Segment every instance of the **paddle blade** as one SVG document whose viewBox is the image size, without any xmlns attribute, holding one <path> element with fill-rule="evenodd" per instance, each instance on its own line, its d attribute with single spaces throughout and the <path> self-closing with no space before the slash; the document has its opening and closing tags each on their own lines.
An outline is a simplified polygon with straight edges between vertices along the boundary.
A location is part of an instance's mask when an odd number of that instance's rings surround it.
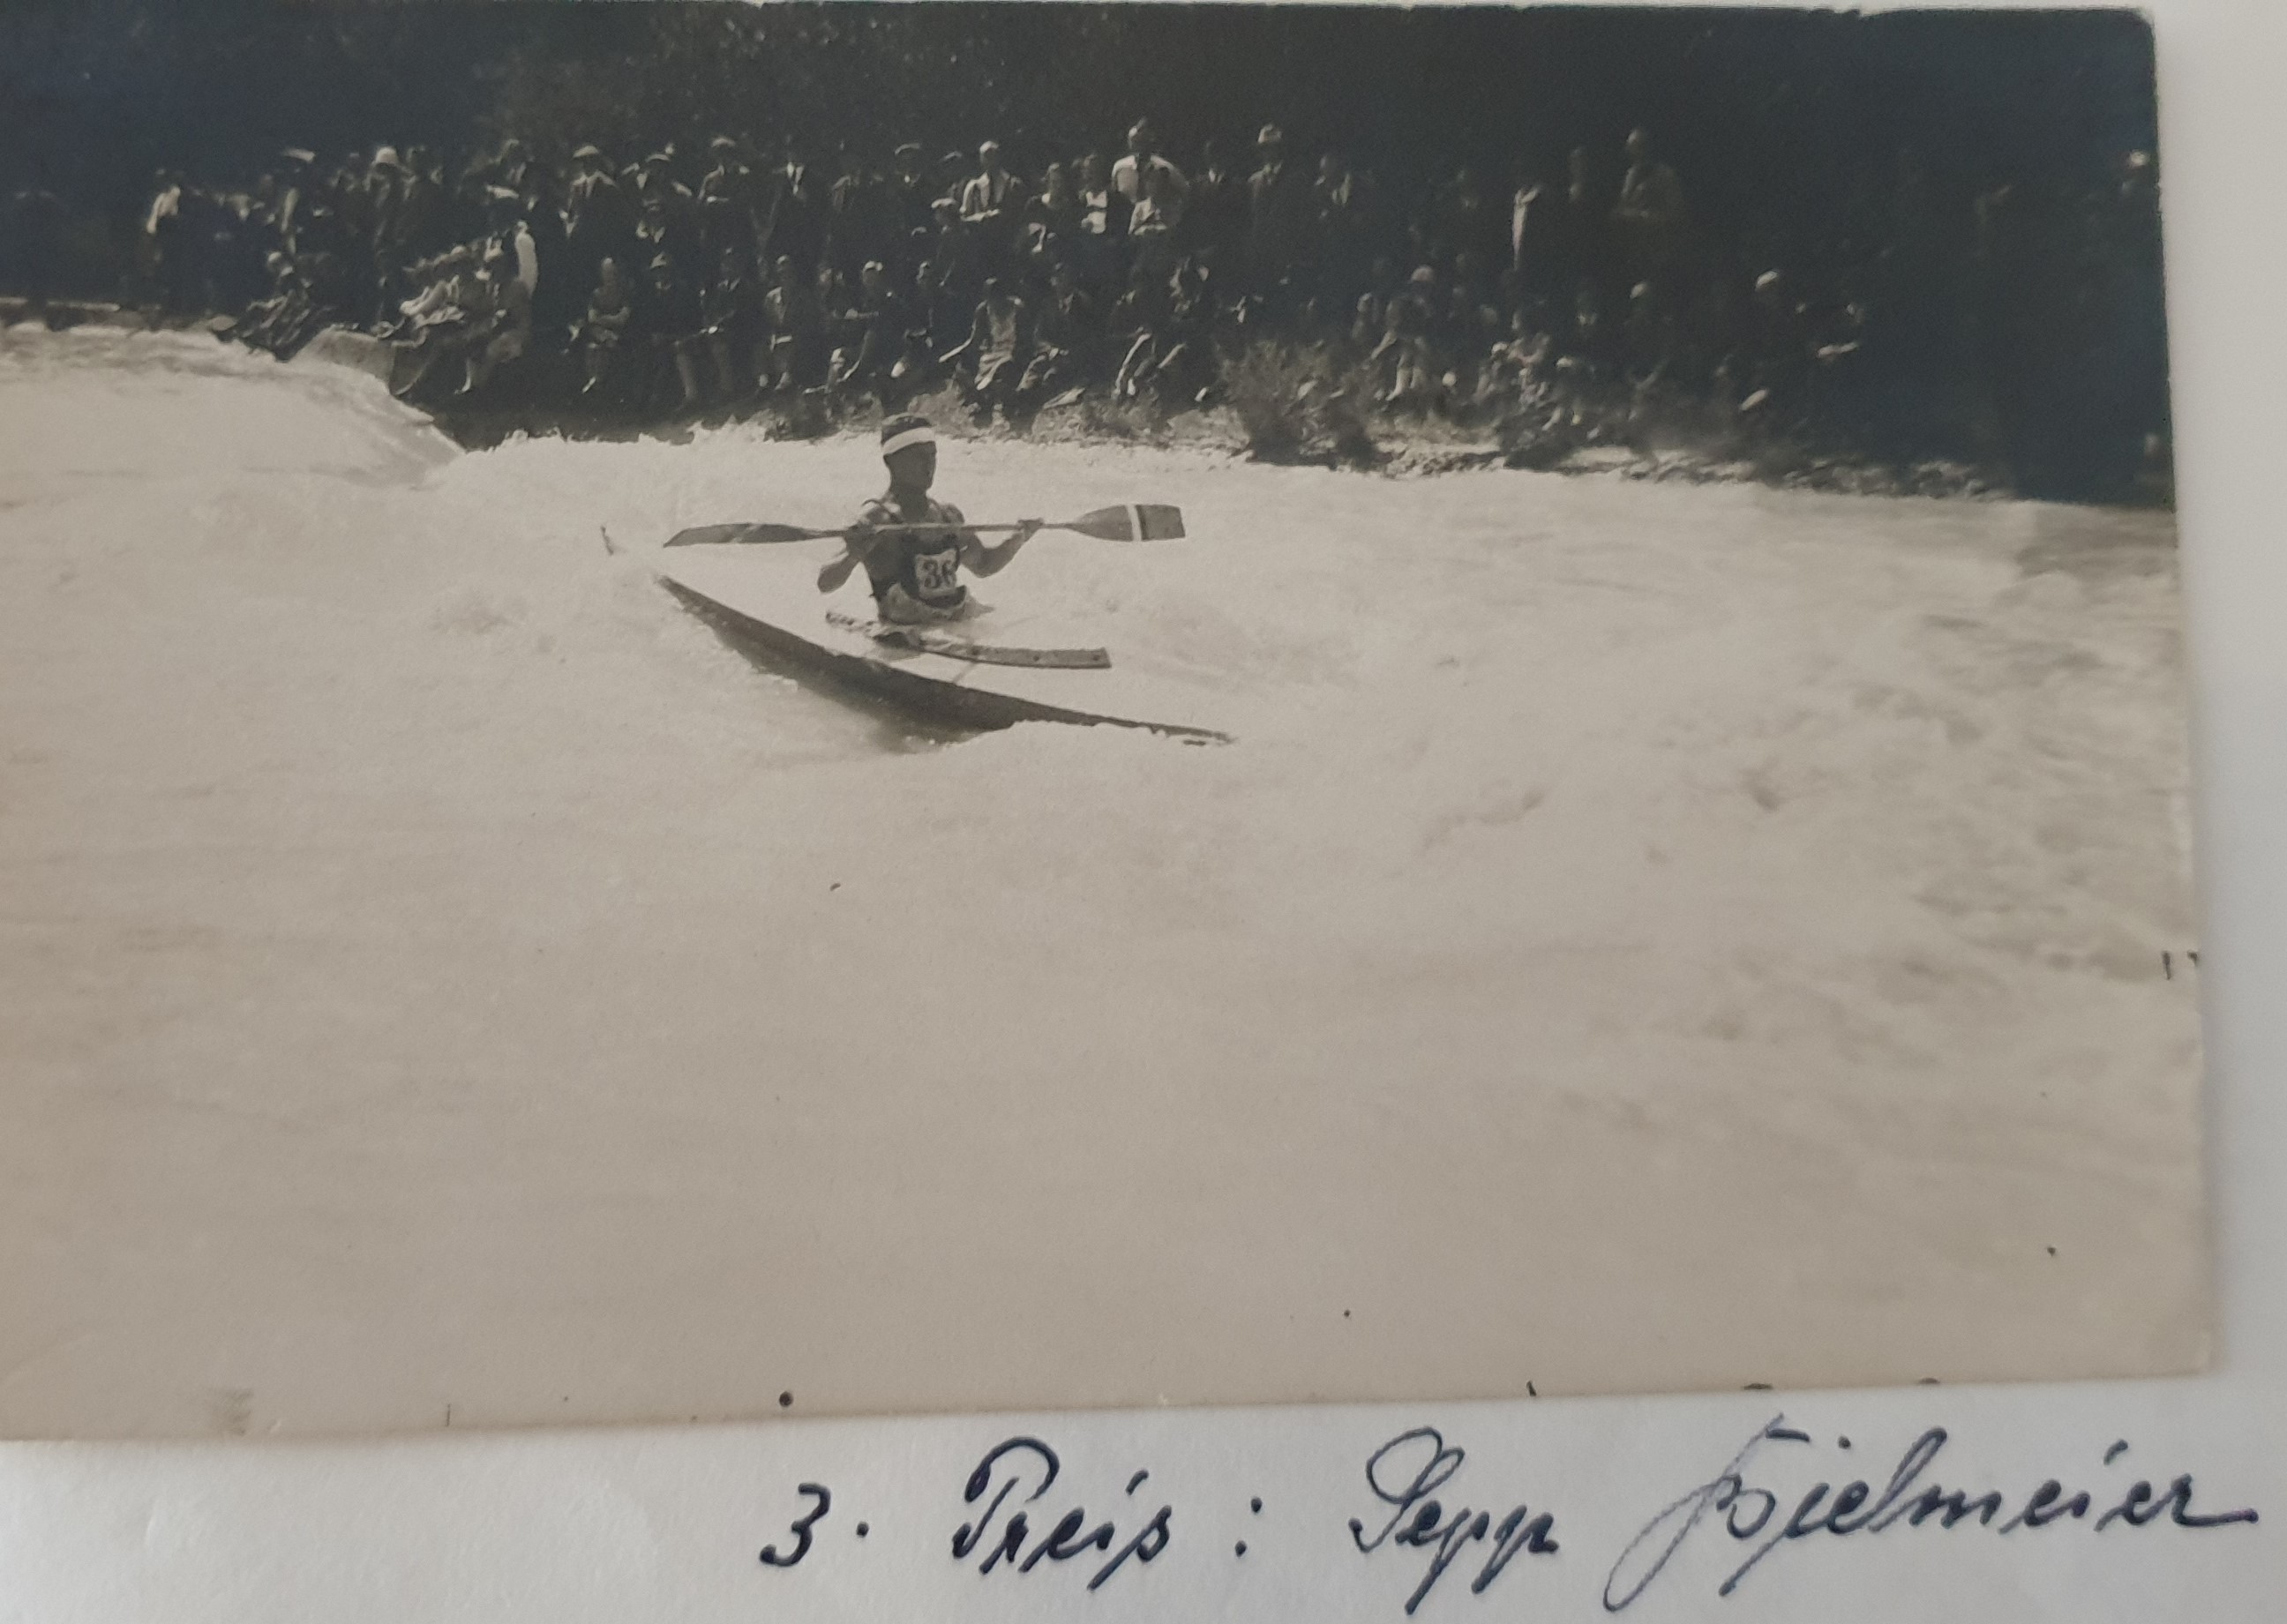
<svg viewBox="0 0 2287 1624">
<path fill-rule="evenodd" d="M 1101 540 L 1114 541 L 1135 541 L 1183 539 L 1186 533 L 1180 508 L 1164 504 L 1130 504 L 1097 509 L 1059 527 Z"/>
<path fill-rule="evenodd" d="M 725 524 L 695 527 L 677 532 L 665 545 L 669 547 L 722 544 L 765 544 L 810 540 L 840 533 L 783 524 Z"/>
</svg>

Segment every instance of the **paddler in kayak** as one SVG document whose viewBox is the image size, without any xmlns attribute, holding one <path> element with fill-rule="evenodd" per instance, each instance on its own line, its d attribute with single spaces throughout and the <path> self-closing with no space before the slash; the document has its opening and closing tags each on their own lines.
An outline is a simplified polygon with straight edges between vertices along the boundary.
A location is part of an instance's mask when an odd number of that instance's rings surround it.
<svg viewBox="0 0 2287 1624">
<path fill-rule="evenodd" d="M 817 583 L 822 594 L 838 590 L 862 563 L 882 620 L 899 624 L 922 624 L 965 619 L 981 608 L 958 577 L 963 565 L 980 578 L 999 572 L 1041 527 L 1039 521 L 1027 521 L 996 547 L 963 527 L 961 510 L 930 496 L 937 465 L 937 439 L 928 418 L 911 413 L 891 416 L 881 429 L 881 453 L 890 479 L 887 493 L 867 503 L 857 524 L 844 533 L 844 552 L 820 570 Z M 919 529 L 885 528 L 909 524 L 926 526 Z"/>
</svg>

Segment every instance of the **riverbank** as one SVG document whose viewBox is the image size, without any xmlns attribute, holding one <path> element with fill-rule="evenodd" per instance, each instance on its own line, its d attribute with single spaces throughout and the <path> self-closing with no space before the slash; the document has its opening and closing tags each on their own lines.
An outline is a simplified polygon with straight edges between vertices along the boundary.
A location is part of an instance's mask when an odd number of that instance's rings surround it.
<svg viewBox="0 0 2287 1624">
<path fill-rule="evenodd" d="M 2014 494 L 2006 468 L 1937 458 L 1898 464 L 1755 434 L 1705 413 L 1672 413 L 1556 446 L 1522 446 L 1494 426 L 1413 415 L 1366 414 L 1349 436 L 1327 426 L 1324 406 L 1304 400 L 1291 403 L 1291 430 L 1269 454 L 1239 411 L 1225 404 L 1168 414 L 1095 393 L 1079 395 L 1041 414 L 1020 433 L 1002 424 L 979 429 L 954 390 L 947 387 L 914 402 L 952 438 L 1144 445 L 1290 464 L 1340 467 L 1403 478 L 1505 467 L 1650 483 L 1742 484 L 1853 494 L 2007 501 Z M 880 414 L 868 406 L 832 409 L 816 397 L 769 400 L 649 420 L 607 413 L 499 404 L 426 410 L 441 431 L 466 449 L 486 449 L 518 436 L 585 440 L 685 439 L 694 432 L 749 424 L 771 439 L 800 440 L 870 434 Z M 297 357 L 351 367 L 400 388 L 413 370 L 392 346 L 354 329 L 332 327 L 319 333 Z M 51 327 L 90 324 L 133 330 L 202 330 L 210 321 L 158 322 L 143 311 L 98 303 L 60 301 L 49 308 Z M 2172 508 L 2172 482 L 2165 456 L 2157 453 L 2125 505 Z M 0 298 L 0 327 L 37 318 L 20 299 Z"/>
</svg>

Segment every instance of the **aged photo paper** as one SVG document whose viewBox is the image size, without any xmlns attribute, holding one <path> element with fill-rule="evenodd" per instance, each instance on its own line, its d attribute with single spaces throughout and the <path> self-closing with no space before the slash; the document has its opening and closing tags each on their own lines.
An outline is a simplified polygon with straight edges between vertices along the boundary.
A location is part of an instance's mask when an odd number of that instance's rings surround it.
<svg viewBox="0 0 2287 1624">
<path fill-rule="evenodd" d="M 805 5 L 169 7 L 142 3 L 0 16 L 0 1437 L 272 1436 L 942 1410 L 1453 1398 L 2185 1373 L 2209 1352 L 2199 1008 L 2151 28 L 2133 12 Z"/>
</svg>

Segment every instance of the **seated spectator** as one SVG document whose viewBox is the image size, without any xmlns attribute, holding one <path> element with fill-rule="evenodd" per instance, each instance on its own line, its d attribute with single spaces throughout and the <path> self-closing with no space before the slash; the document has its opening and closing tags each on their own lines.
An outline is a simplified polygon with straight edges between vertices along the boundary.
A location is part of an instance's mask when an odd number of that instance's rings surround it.
<svg viewBox="0 0 2287 1624">
<path fill-rule="evenodd" d="M 701 293 L 701 311 L 708 353 L 713 365 L 719 399 L 734 402 L 755 390 L 760 371 L 756 353 L 761 311 L 756 291 L 744 272 L 744 253 L 736 243 L 724 244 L 718 256 L 716 274 Z"/>
<path fill-rule="evenodd" d="M 1017 416 L 1026 422 L 1050 399 L 1084 382 L 1096 364 L 1101 335 L 1093 302 L 1080 287 L 1071 264 L 1059 261 L 1050 270 L 1049 292 L 1041 303 L 1035 321 L 1033 351 L 1017 390 Z"/>
<path fill-rule="evenodd" d="M 283 358 L 290 358 L 323 324 L 324 314 L 313 296 L 307 272 L 281 249 L 273 249 L 265 258 L 265 270 L 272 281 L 268 296 L 250 304 L 227 335 Z"/>
<path fill-rule="evenodd" d="M 1809 312 L 1807 304 L 1796 299 L 1784 273 L 1775 269 L 1760 273 L 1753 286 L 1746 327 L 1746 352 L 1734 374 L 1746 391 L 1738 410 L 1768 422 L 1792 422 L 1807 398 L 1811 351 Z"/>
<path fill-rule="evenodd" d="M 1554 398 L 1554 345 L 1548 334 L 1535 329 L 1529 312 L 1521 306 L 1511 312 L 1507 336 L 1490 349 L 1478 373 L 1475 398 L 1478 406 L 1503 414 L 1540 412 L 1544 416 Z"/>
<path fill-rule="evenodd" d="M 965 332 L 954 331 L 956 320 L 973 320 L 973 306 L 956 318 L 961 306 L 944 287 L 936 262 L 926 259 L 915 269 L 913 296 L 906 306 L 899 352 L 890 367 L 884 393 L 885 409 L 890 409 L 932 386 L 946 374 L 939 356 L 961 343 Z"/>
<path fill-rule="evenodd" d="M 597 281 L 584 316 L 575 329 L 574 341 L 583 358 L 582 398 L 596 398 L 624 382 L 624 343 L 635 313 L 616 259 L 607 255 L 600 261 Z"/>
<path fill-rule="evenodd" d="M 495 241 L 487 251 L 478 280 L 480 316 L 470 335 L 464 379 L 456 393 L 465 398 L 483 388 L 502 364 L 520 359 L 528 351 L 533 332 L 531 293 L 519 272 L 516 254 L 505 245 Z"/>
<path fill-rule="evenodd" d="M 882 399 L 890 370 L 898 358 L 900 343 L 906 327 L 906 313 L 889 281 L 883 262 L 868 260 L 860 269 L 859 284 L 836 320 L 840 343 L 829 365 L 828 390 L 844 394 L 871 391 Z"/>
<path fill-rule="evenodd" d="M 677 410 L 696 408 L 703 396 L 698 363 L 703 344 L 699 291 L 671 255 L 656 255 L 648 264 L 637 319 L 650 364 L 642 386 L 655 397 L 664 393 L 665 380 L 671 374 L 677 389 Z"/>
<path fill-rule="evenodd" d="M 985 280 L 983 298 L 976 309 L 970 334 L 961 347 L 941 359 L 949 366 L 964 365 L 970 370 L 965 394 L 980 426 L 990 422 L 995 410 L 1009 411 L 1033 351 L 1032 312 L 1025 301 L 1016 296 L 999 277 Z"/>
<path fill-rule="evenodd" d="M 1172 293 L 1166 280 L 1152 276 L 1145 266 L 1131 267 L 1126 288 L 1111 311 L 1107 325 L 1110 333 L 1119 341 L 1122 359 L 1113 380 L 1113 394 L 1120 399 L 1135 399 L 1149 375 L 1160 337 L 1167 327 L 1172 311 Z"/>
<path fill-rule="evenodd" d="M 780 256 L 774 267 L 774 284 L 764 298 L 768 334 L 767 387 L 778 393 L 788 393 L 819 386 L 825 380 L 827 350 L 824 312 L 819 303 L 814 280 L 804 275 L 792 256 Z"/>
<path fill-rule="evenodd" d="M 1623 336 L 1631 381 L 1640 391 L 1666 382 L 1678 347 L 1676 327 L 1667 304 L 1650 281 L 1642 281 L 1630 289 L 1629 305 Z"/>
</svg>

